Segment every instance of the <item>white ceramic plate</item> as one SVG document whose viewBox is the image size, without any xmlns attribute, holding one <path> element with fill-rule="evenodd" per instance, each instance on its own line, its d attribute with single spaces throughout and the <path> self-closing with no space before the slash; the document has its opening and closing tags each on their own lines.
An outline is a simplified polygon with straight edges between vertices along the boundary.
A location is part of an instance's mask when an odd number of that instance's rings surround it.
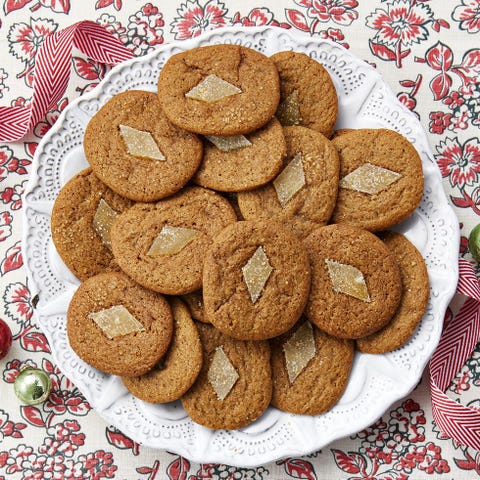
<svg viewBox="0 0 480 480">
<path fill-rule="evenodd" d="M 336 44 L 276 28 L 229 28 L 214 31 L 192 40 L 166 45 L 144 57 L 128 61 L 114 68 L 96 89 L 71 103 L 41 142 L 36 152 L 30 180 L 24 197 L 24 228 L 23 249 L 32 295 L 38 293 L 37 318 L 48 339 L 59 368 L 75 383 L 99 415 L 136 441 L 150 447 L 173 451 L 197 462 L 219 462 L 240 466 L 254 466 L 287 456 L 297 456 L 318 450 L 335 439 L 352 434 L 370 425 L 396 401 L 409 393 L 417 383 L 440 338 L 445 310 L 454 293 L 457 279 L 458 222 L 445 197 L 438 169 L 434 161 L 423 129 L 415 116 L 401 105 L 376 70 Z M 386 355 L 356 354 L 350 380 L 343 396 L 330 412 L 315 417 L 286 414 L 271 408 L 258 420 L 246 428 L 235 431 L 212 431 L 195 424 L 187 417 L 179 402 L 165 405 L 146 404 L 130 395 L 117 377 L 104 374 L 84 363 L 70 348 L 66 334 L 65 319 L 68 303 L 79 282 L 63 264 L 53 246 L 49 229 L 51 209 L 61 187 L 76 173 L 87 166 L 82 147 L 85 125 L 107 100 L 117 93 L 130 89 L 156 90 L 157 78 L 164 62 L 173 54 L 199 45 L 233 43 L 248 46 L 269 55 L 278 51 L 290 49 L 308 54 L 328 68 L 338 92 L 340 113 L 336 128 L 383 127 L 397 130 L 412 142 L 422 157 L 425 176 L 425 192 L 421 204 L 411 217 L 396 228 L 417 245 L 426 260 L 431 284 L 430 300 L 427 311 L 417 331 L 404 347 Z"/>
</svg>

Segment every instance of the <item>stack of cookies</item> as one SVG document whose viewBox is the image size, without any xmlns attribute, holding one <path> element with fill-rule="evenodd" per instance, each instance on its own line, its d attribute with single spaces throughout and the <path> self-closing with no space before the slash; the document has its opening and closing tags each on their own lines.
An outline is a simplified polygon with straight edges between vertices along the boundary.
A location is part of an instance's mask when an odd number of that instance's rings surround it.
<svg viewBox="0 0 480 480">
<path fill-rule="evenodd" d="M 304 54 L 287 51 L 269 57 L 239 45 L 217 45 L 194 49 L 172 56 L 163 67 L 158 82 L 158 94 L 144 91 L 128 91 L 112 97 L 90 121 L 85 132 L 84 151 L 91 167 L 72 178 L 59 193 L 52 214 L 52 237 L 60 257 L 82 283 L 72 298 L 67 315 L 67 333 L 72 348 L 85 362 L 109 374 L 121 376 L 128 391 L 148 403 L 180 400 L 193 421 L 213 429 L 238 429 L 255 420 L 271 405 L 286 412 L 315 415 L 329 410 L 341 396 L 349 379 L 355 349 L 368 353 L 383 353 L 396 349 L 409 339 L 425 312 L 429 292 L 428 277 L 423 257 L 407 238 L 388 229 L 410 215 L 420 203 L 423 191 L 422 163 L 414 147 L 398 133 L 387 129 L 333 131 L 338 110 L 336 90 L 327 70 Z"/>
</svg>

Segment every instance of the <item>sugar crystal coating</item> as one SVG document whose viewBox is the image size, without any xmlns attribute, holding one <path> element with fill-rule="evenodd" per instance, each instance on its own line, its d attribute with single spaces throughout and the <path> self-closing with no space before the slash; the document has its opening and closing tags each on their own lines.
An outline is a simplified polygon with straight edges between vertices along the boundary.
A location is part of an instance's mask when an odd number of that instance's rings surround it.
<svg viewBox="0 0 480 480">
<path fill-rule="evenodd" d="M 333 289 L 337 292 L 340 292 L 349 295 L 365 302 L 371 302 L 365 279 L 361 271 L 355 267 L 332 260 L 326 259 L 325 262 L 328 268 L 328 272 L 333 285 Z"/>
<path fill-rule="evenodd" d="M 340 188 L 354 190 L 370 194 L 374 194 L 378 193 L 402 177 L 401 174 L 382 167 L 381 167 L 367 163 L 353 171 L 340 180 L 339 185 Z"/>
<path fill-rule="evenodd" d="M 100 237 L 103 243 L 111 250 L 111 243 L 110 230 L 112 226 L 114 221 L 118 215 L 118 212 L 111 208 L 109 204 L 102 198 L 99 203 L 95 214 L 93 220 L 93 225 L 95 230 Z"/>
<path fill-rule="evenodd" d="M 151 134 L 149 132 L 138 130 L 129 126 L 123 125 L 119 125 L 121 135 L 126 144 L 128 153 L 134 156 L 164 161 L 165 157 L 159 148 Z"/>
<path fill-rule="evenodd" d="M 226 398 L 237 381 L 239 377 L 238 373 L 223 350 L 222 346 L 216 347 L 208 372 L 208 379 L 214 390 L 219 400 L 222 401 Z"/>
<path fill-rule="evenodd" d="M 298 152 L 294 157 L 275 179 L 273 183 L 277 196 L 282 208 L 284 208 L 288 202 L 306 183 L 302 160 L 302 153 Z"/>
<path fill-rule="evenodd" d="M 109 339 L 112 339 L 132 333 L 143 332 L 146 330 L 141 323 L 122 305 L 116 305 L 106 309 L 92 313 L 88 315 L 102 330 Z"/>
<path fill-rule="evenodd" d="M 208 103 L 212 103 L 232 95 L 242 93 L 241 89 L 213 74 L 206 77 L 188 92 L 184 95 L 186 97 Z"/>
<path fill-rule="evenodd" d="M 298 375 L 304 370 L 310 361 L 316 354 L 316 348 L 312 325 L 306 320 L 285 343 L 283 347 L 287 371 L 290 383 L 293 384 Z"/>
<path fill-rule="evenodd" d="M 250 146 L 253 144 L 243 135 L 223 136 L 211 135 L 204 136 L 220 150 L 226 152 Z"/>
<path fill-rule="evenodd" d="M 242 269 L 243 277 L 250 295 L 251 301 L 255 304 L 260 297 L 264 287 L 273 270 L 271 266 L 268 258 L 262 246 L 259 246 L 247 263 Z"/>
<path fill-rule="evenodd" d="M 168 254 L 176 254 L 183 250 L 187 244 L 194 240 L 199 236 L 200 232 L 196 230 L 187 228 L 177 227 L 173 227 L 165 224 L 157 237 L 156 237 L 147 253 L 150 256 L 154 256 Z"/>
</svg>

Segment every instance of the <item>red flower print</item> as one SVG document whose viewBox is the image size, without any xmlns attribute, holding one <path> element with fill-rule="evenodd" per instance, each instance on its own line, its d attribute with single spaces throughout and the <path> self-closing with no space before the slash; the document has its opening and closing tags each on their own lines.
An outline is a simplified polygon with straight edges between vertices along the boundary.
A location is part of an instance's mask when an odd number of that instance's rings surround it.
<svg viewBox="0 0 480 480">
<path fill-rule="evenodd" d="M 107 30 L 111 34 L 121 41 L 123 44 L 128 46 L 129 40 L 126 33 L 127 29 L 117 20 L 115 16 L 104 13 L 95 21 Z"/>
<path fill-rule="evenodd" d="M 347 49 L 350 47 L 348 43 L 344 42 L 345 37 L 343 33 L 340 29 L 334 28 L 328 28 L 327 30 L 323 30 L 318 32 L 320 38 L 330 40 L 335 42 L 341 45 L 345 48 Z"/>
<path fill-rule="evenodd" d="M 164 42 L 162 26 L 164 26 L 163 14 L 159 12 L 158 8 L 150 3 L 146 3 L 136 14 L 129 17 L 129 21 L 127 33 L 130 41 L 133 46 L 132 52 L 136 55 L 143 55 L 150 51 L 154 47 Z"/>
<path fill-rule="evenodd" d="M 34 129 L 34 133 L 37 137 L 42 138 L 54 124 L 58 118 L 60 114 L 68 104 L 68 98 L 64 98 L 57 103 L 56 108 L 51 109 L 45 116 L 45 118 L 36 125 Z"/>
<path fill-rule="evenodd" d="M 13 187 L 8 187 L 0 193 L 0 200 L 2 203 L 8 205 L 9 203 L 12 210 L 19 210 L 22 206 L 22 197 L 26 181 L 21 184 L 18 184 Z"/>
<path fill-rule="evenodd" d="M 428 32 L 424 25 L 433 20 L 432 12 L 429 7 L 423 3 L 417 3 L 413 4 L 406 0 L 400 0 L 386 5 L 386 10 L 378 8 L 370 15 L 366 19 L 367 26 L 378 31 L 374 37 L 384 44 L 394 46 L 400 43 L 403 45 L 408 46 L 414 43 L 418 43 L 427 38 Z"/>
<path fill-rule="evenodd" d="M 308 8 L 307 13 L 308 16 L 315 19 L 319 22 L 325 22 L 332 21 L 338 24 L 347 26 L 351 24 L 354 20 L 358 18 L 358 13 L 355 9 L 358 5 L 358 1 L 354 0 L 296 0 L 296 3 L 300 5 Z"/>
<path fill-rule="evenodd" d="M 279 26 L 288 29 L 292 27 L 287 23 L 280 23 L 274 19 L 274 14 L 269 9 L 264 7 L 255 8 L 250 11 L 247 16 L 241 17 L 239 12 L 235 13 L 232 19 L 232 25 L 253 26 L 259 26 L 268 25 Z"/>
<path fill-rule="evenodd" d="M 203 7 L 198 0 L 187 0 L 186 4 L 181 4 L 177 11 L 179 16 L 175 17 L 171 25 L 172 27 L 171 32 L 175 34 L 175 39 L 185 39 L 195 37 L 205 31 L 209 31 L 226 25 L 230 22 L 225 16 L 228 11 L 220 0 L 209 0 Z"/>
<path fill-rule="evenodd" d="M 33 311 L 30 301 L 30 293 L 27 287 L 22 282 L 16 282 L 8 285 L 3 294 L 3 300 L 5 303 L 5 312 L 7 316 L 18 323 L 29 324 Z"/>
<path fill-rule="evenodd" d="M 451 125 L 451 120 L 453 116 L 452 114 L 447 114 L 443 112 L 439 111 L 430 112 L 429 119 L 430 117 L 429 132 L 437 134 L 443 134 L 446 129 Z"/>
<path fill-rule="evenodd" d="M 20 430 L 26 429 L 26 424 L 20 423 L 15 423 L 9 420 L 9 415 L 4 411 L 0 409 L 0 443 L 4 437 L 22 438 L 23 436 Z"/>
<path fill-rule="evenodd" d="M 13 218 L 11 214 L 7 211 L 2 211 L 4 212 L 0 212 L 0 242 L 4 241 L 9 237 L 11 236 L 12 230 L 11 224 L 13 220 Z"/>
<path fill-rule="evenodd" d="M 458 186 L 461 190 L 467 185 L 473 185 L 478 182 L 478 175 L 480 172 L 480 144 L 479 140 L 475 138 L 471 138 L 461 145 L 457 138 L 452 139 L 447 137 L 445 140 L 440 142 L 436 149 L 438 153 L 435 157 L 443 177 L 448 177 L 452 187 Z"/>
<path fill-rule="evenodd" d="M 30 18 L 30 24 L 22 22 L 13 24 L 8 33 L 8 38 L 10 45 L 9 52 L 25 64 L 24 70 L 18 76 L 18 78 L 27 77 L 31 74 L 39 49 L 43 42 L 45 37 L 53 33 L 57 30 L 58 26 L 53 20 L 47 19 L 38 19 Z"/>
<path fill-rule="evenodd" d="M 25 167 L 31 164 L 30 160 L 16 158 L 13 154 L 13 151 L 9 147 L 5 146 L 0 146 L 0 181 L 5 179 L 9 172 L 16 173 L 22 175 L 29 173 Z"/>
<path fill-rule="evenodd" d="M 462 0 L 462 4 L 456 7 L 453 12 L 452 17 L 455 21 L 460 22 L 459 28 L 468 32 L 472 34 L 480 32 L 480 0 Z"/>
</svg>

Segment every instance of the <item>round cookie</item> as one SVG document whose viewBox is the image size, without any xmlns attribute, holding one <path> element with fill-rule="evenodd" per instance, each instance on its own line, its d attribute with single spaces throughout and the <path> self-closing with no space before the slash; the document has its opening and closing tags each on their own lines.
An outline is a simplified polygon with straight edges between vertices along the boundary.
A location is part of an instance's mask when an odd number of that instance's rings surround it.
<svg viewBox="0 0 480 480">
<path fill-rule="evenodd" d="M 174 323 L 173 338 L 167 353 L 160 363 L 147 373 L 139 377 L 122 377 L 122 381 L 126 387 L 133 395 L 142 400 L 153 403 L 165 403 L 179 399 L 193 384 L 198 376 L 202 365 L 202 348 L 198 332 L 187 308 L 180 300 L 174 298 L 169 302 L 172 308 Z"/>
<path fill-rule="evenodd" d="M 72 298 L 67 311 L 67 332 L 70 345 L 80 358 L 95 368 L 110 374 L 124 376 L 141 376 L 154 367 L 165 354 L 170 344 L 173 332 L 173 321 L 170 306 L 164 297 L 142 287 L 122 273 L 110 272 L 97 275 L 88 279 L 79 286 Z M 117 306 L 123 306 L 143 327 L 144 331 L 136 331 L 111 338 L 97 324 L 89 315 Z"/>
<path fill-rule="evenodd" d="M 400 302 L 402 291 L 400 269 L 393 255 L 382 241 L 373 234 L 363 229 L 348 225 L 330 225 L 317 229 L 303 241 L 309 253 L 312 269 L 312 285 L 305 313 L 308 319 L 323 331 L 339 338 L 356 339 L 370 334 L 385 326 L 393 316 Z M 362 275 L 365 284 L 363 289 Z"/>
<path fill-rule="evenodd" d="M 136 204 L 117 218 L 111 230 L 113 255 L 121 269 L 140 284 L 157 292 L 172 295 L 185 294 L 199 289 L 202 285 L 202 274 L 205 252 L 217 234 L 227 225 L 236 221 L 236 216 L 228 201 L 220 195 L 200 187 L 189 187 L 173 196 L 155 203 L 145 204 Z M 179 229 L 186 229 L 196 236 L 185 244 L 179 243 L 179 251 L 168 248 L 170 239 L 178 235 Z M 163 237 L 161 253 L 152 255 L 151 249 L 158 236 Z"/>
<path fill-rule="evenodd" d="M 234 338 L 245 340 L 261 340 L 273 337 L 290 329 L 300 316 L 306 303 L 310 287 L 310 268 L 308 256 L 304 247 L 294 234 L 279 223 L 264 221 L 242 221 L 228 226 L 217 236 L 206 254 L 203 277 L 204 314 L 206 319 L 222 332 Z M 247 275 L 250 287 L 248 287 L 244 276 Z"/>
<path fill-rule="evenodd" d="M 193 421 L 211 429 L 238 429 L 252 422 L 260 416 L 267 408 L 271 399 L 272 385 L 269 344 L 265 341 L 242 341 L 233 339 L 223 334 L 213 327 L 205 324 L 197 324 L 198 329 L 202 343 L 204 362 L 199 376 L 193 386 L 182 398 L 182 404 L 187 413 Z M 230 390 L 217 393 L 210 380 L 218 387 L 225 387 L 225 382 L 221 382 L 224 365 L 227 360 L 234 368 L 238 377 Z M 214 356 L 226 357 L 226 361 L 219 361 L 220 369 L 220 374 L 211 372 Z M 218 348 L 222 348 L 220 352 L 216 353 Z"/>
<path fill-rule="evenodd" d="M 395 257 L 399 265 L 402 279 L 403 291 L 401 302 L 393 318 L 384 328 L 373 334 L 356 340 L 356 347 L 361 352 L 377 354 L 391 351 L 400 347 L 411 337 L 424 315 L 429 300 L 429 281 L 428 274 L 424 259 L 419 251 L 407 238 L 400 234 L 392 231 L 380 233 L 380 237 Z"/>
<path fill-rule="evenodd" d="M 416 150 L 408 140 L 398 133 L 392 130 L 382 129 L 362 129 L 347 131 L 335 137 L 332 141 L 339 154 L 340 160 L 340 182 L 336 206 L 331 219 L 331 223 L 349 223 L 373 231 L 384 230 L 408 217 L 420 203 L 423 195 L 423 174 L 421 160 Z M 389 170 L 402 176 L 389 185 L 372 194 L 343 187 L 341 182 L 346 182 L 345 177 L 361 167 L 367 164 Z M 369 178 L 375 182 L 377 174 L 373 174 Z"/>
<path fill-rule="evenodd" d="M 203 323 L 210 323 L 205 319 L 204 312 L 203 295 L 202 290 L 198 290 L 184 295 L 181 295 L 181 299 L 185 302 L 191 314 L 192 318 Z"/>
<path fill-rule="evenodd" d="M 304 368 L 291 383 L 287 367 L 287 363 L 284 346 L 301 327 L 305 328 L 304 321 L 300 321 L 290 332 L 270 340 L 272 360 L 273 392 L 271 404 L 278 409 L 295 414 L 317 415 L 330 409 L 340 398 L 347 384 L 354 356 L 354 342 L 350 340 L 338 339 L 323 332 L 314 326 L 311 326 L 315 352 Z M 303 359 L 301 353 L 299 357 Z"/>
<path fill-rule="evenodd" d="M 238 197 L 238 205 L 244 218 L 250 220 L 260 219 L 265 220 L 269 219 L 290 225 L 300 238 L 304 238 L 319 226 L 325 225 L 330 218 L 334 208 L 337 195 L 339 172 L 339 161 L 337 152 L 330 141 L 319 132 L 299 126 L 284 127 L 284 133 L 287 144 L 287 155 L 283 163 L 282 176 L 285 167 L 300 153 L 305 184 L 282 206 L 273 182 L 261 188 L 248 192 L 239 192 Z"/>
<path fill-rule="evenodd" d="M 277 119 L 273 118 L 267 125 L 245 137 L 252 145 L 228 151 L 223 151 L 208 141 L 205 142 L 203 161 L 193 179 L 196 184 L 219 191 L 232 192 L 250 190 L 265 184 L 275 177 L 281 168 L 283 158 L 286 152 L 286 146 L 282 128 Z"/>
<path fill-rule="evenodd" d="M 183 187 L 194 174 L 201 162 L 203 150 L 202 142 L 197 136 L 173 125 L 167 119 L 162 110 L 156 94 L 149 92 L 132 90 L 115 95 L 92 117 L 87 126 L 84 139 L 84 149 L 86 157 L 97 176 L 118 194 L 136 201 L 147 202 L 155 201 L 173 194 Z M 166 160 L 151 159 L 130 154 L 120 128 L 120 124 L 150 134 Z"/>
<path fill-rule="evenodd" d="M 134 203 L 116 194 L 95 176 L 91 169 L 86 169 L 76 175 L 66 183 L 60 191 L 55 201 L 52 212 L 51 221 L 52 240 L 58 253 L 66 265 L 77 278 L 82 281 L 103 271 L 118 271 L 119 268 L 114 259 L 109 244 L 102 240 L 94 225 L 94 219 L 100 200 L 104 200 L 110 208 L 119 213 L 129 208 Z"/>
<path fill-rule="evenodd" d="M 317 61 L 302 53 L 290 51 L 285 51 L 277 53 L 270 57 L 274 63 L 279 73 L 280 79 L 281 96 L 280 105 L 277 114 L 282 124 L 286 126 L 295 125 L 300 125 L 318 131 L 328 137 L 332 134 L 338 112 L 338 100 L 336 90 L 328 71 Z M 292 116 L 291 111 L 284 102 L 291 103 L 292 94 L 296 95 L 296 100 L 294 108 L 299 114 L 299 120 L 296 114 Z"/>
<path fill-rule="evenodd" d="M 233 135 L 250 133 L 264 126 L 273 116 L 277 108 L 280 96 L 279 77 L 274 64 L 268 57 L 254 50 L 242 46 L 221 44 L 196 48 L 171 56 L 160 72 L 158 83 L 158 94 L 165 113 L 171 122 L 187 130 L 206 135 Z M 202 101 L 185 95 L 210 75 L 214 75 L 238 88 L 241 92 L 210 102 Z"/>
</svg>

